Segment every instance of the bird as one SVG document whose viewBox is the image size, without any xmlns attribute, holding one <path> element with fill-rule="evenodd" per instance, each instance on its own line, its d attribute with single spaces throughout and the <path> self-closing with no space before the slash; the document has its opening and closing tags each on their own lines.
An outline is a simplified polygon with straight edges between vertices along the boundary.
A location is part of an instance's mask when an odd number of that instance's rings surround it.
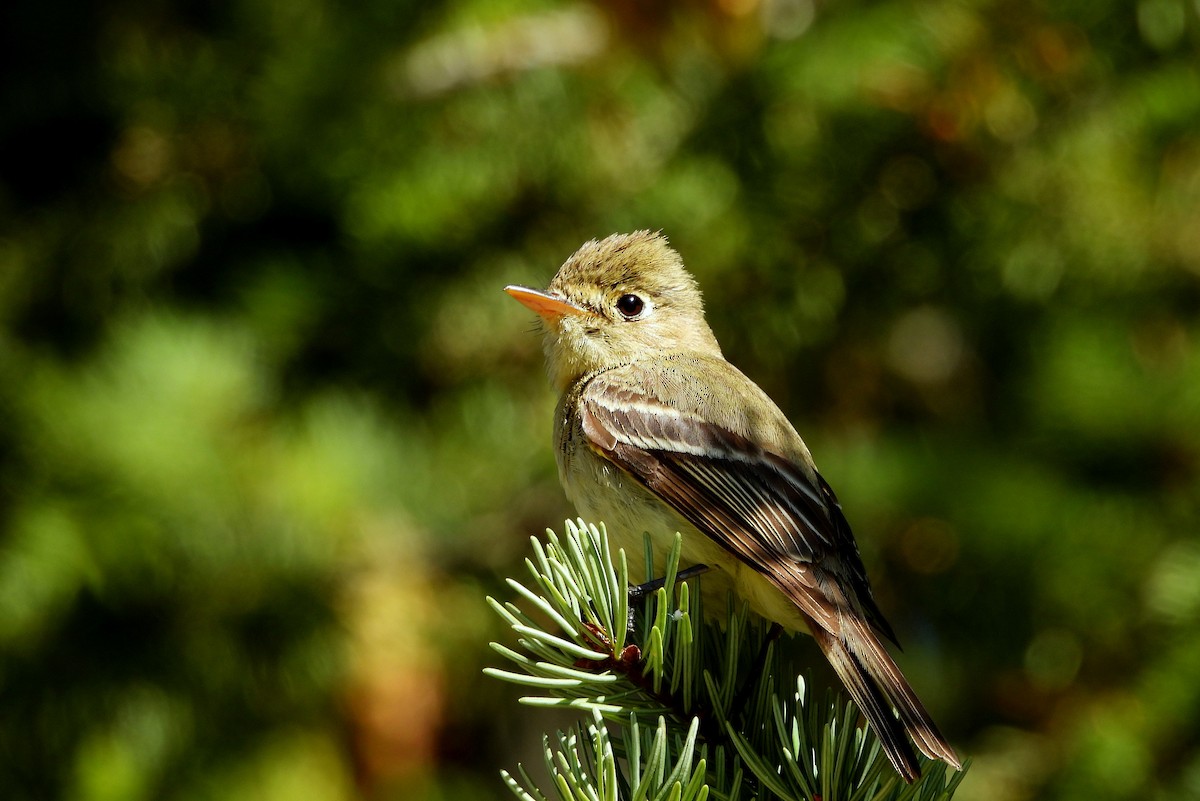
<svg viewBox="0 0 1200 801">
<path fill-rule="evenodd" d="M 854 536 L 833 490 L 817 471 L 809 449 L 779 407 L 754 382 L 726 360 L 706 320 L 700 288 L 662 232 L 643 230 L 586 242 L 565 261 L 545 290 L 510 284 L 504 291 L 540 317 L 548 376 L 560 396 L 555 413 L 554 443 L 559 476 L 566 495 L 583 518 L 603 522 L 617 545 L 632 554 L 648 531 L 656 548 L 666 550 L 678 531 L 682 535 L 681 566 L 707 565 L 703 594 L 734 592 L 754 612 L 788 631 L 810 634 L 878 736 L 887 757 L 903 779 L 911 783 L 921 774 L 910 740 L 926 756 L 961 770 L 961 764 L 883 642 L 899 643 L 874 598 Z"/>
</svg>

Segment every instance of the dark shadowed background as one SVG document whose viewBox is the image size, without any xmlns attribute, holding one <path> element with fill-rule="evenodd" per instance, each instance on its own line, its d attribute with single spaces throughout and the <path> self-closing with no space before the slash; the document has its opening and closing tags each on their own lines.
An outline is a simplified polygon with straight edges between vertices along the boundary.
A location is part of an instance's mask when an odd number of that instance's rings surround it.
<svg viewBox="0 0 1200 801">
<path fill-rule="evenodd" d="M 233 0 L 227 2 L 8 2 L 0 16 L 0 796 L 11 801 L 186 799 L 504 799 L 498 769 L 538 758 L 539 733 L 563 721 L 515 705 L 516 689 L 481 677 L 490 639 L 510 639 L 482 601 L 520 571 L 528 536 L 567 517 L 549 446 L 552 403 L 530 314 L 500 292 L 505 283 L 543 285 L 582 240 L 637 228 L 663 229 L 699 278 L 724 351 L 788 411 L 844 503 L 884 607 L 907 648 L 900 660 L 960 753 L 975 760 L 960 800 L 1200 798 L 1200 8 L 1194 0 L 1007 2 L 1003 0 L 697 0 L 672 2 Z"/>
</svg>

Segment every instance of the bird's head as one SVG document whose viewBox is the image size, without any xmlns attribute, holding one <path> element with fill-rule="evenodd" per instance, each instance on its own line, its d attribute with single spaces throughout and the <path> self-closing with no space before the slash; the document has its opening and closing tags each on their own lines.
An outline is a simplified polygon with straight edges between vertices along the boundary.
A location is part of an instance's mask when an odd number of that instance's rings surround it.
<svg viewBox="0 0 1200 801">
<path fill-rule="evenodd" d="M 720 349 L 704 318 L 702 299 L 696 283 L 663 235 L 645 230 L 587 242 L 563 264 L 545 292 L 517 285 L 506 287 L 506 292 L 539 315 L 545 327 L 544 346 L 551 380 L 561 391 L 585 373 L 667 353 L 686 352 L 720 355 Z"/>
</svg>

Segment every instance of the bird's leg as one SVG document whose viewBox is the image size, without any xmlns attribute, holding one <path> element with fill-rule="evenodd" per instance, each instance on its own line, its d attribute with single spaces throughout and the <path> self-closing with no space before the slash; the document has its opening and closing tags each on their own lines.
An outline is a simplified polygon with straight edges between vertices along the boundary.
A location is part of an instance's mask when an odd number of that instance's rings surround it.
<svg viewBox="0 0 1200 801">
<path fill-rule="evenodd" d="M 634 612 L 636 603 L 665 585 L 666 578 L 662 577 L 637 585 L 630 586 L 628 590 L 628 609 L 627 630 L 631 636 L 634 631 Z M 676 573 L 676 581 L 685 581 L 708 572 L 711 568 L 705 564 L 696 564 Z"/>
<path fill-rule="evenodd" d="M 770 646 L 781 636 L 784 630 L 778 622 L 772 622 L 764 639 L 757 655 L 746 678 L 734 699 L 729 710 L 727 720 L 734 721 L 739 717 L 749 699 L 752 689 L 758 678 L 764 674 Z"/>
<path fill-rule="evenodd" d="M 601 661 L 577 660 L 576 667 L 594 670 L 613 670 L 622 674 L 630 681 L 667 708 L 675 710 L 682 717 L 688 714 L 681 699 L 666 689 L 656 689 L 653 679 L 643 671 L 642 652 L 639 646 L 633 643 L 635 627 L 634 611 L 636 604 L 650 594 L 665 586 L 665 577 L 628 587 L 627 645 L 618 652 L 613 641 L 606 632 L 593 624 L 585 623 L 584 629 L 596 650 L 611 653 L 609 657 Z M 685 581 L 707 572 L 711 568 L 704 564 L 697 564 L 676 573 L 676 581 Z M 702 714 L 700 710 L 693 710 L 697 714 Z"/>
<path fill-rule="evenodd" d="M 631 602 L 639 600 L 665 586 L 666 578 L 662 577 L 637 585 L 629 586 L 628 595 Z M 676 581 L 685 581 L 708 572 L 711 568 L 705 564 L 697 564 L 680 571 L 676 575 Z"/>
<path fill-rule="evenodd" d="M 640 648 L 632 643 L 635 627 L 635 603 L 643 599 L 650 594 L 665 586 L 666 578 L 662 577 L 637 585 L 633 585 L 628 588 L 627 639 L 631 644 L 626 646 L 619 654 L 615 653 L 610 659 L 605 661 L 603 665 L 615 665 L 626 672 L 637 663 L 641 656 Z M 612 651 L 613 643 L 609 635 L 602 628 L 590 623 L 584 623 L 584 629 L 592 646 L 599 650 Z M 676 581 L 685 581 L 709 571 L 710 567 L 704 564 L 697 564 L 676 573 Z M 599 670 L 603 664 L 581 658 L 575 665 Z"/>
</svg>

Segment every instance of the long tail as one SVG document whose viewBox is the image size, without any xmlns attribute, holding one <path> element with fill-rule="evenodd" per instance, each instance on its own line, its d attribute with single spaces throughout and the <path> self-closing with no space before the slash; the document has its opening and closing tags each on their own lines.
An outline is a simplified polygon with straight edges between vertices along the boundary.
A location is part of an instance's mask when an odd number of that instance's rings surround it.
<svg viewBox="0 0 1200 801">
<path fill-rule="evenodd" d="M 929 758 L 942 760 L 957 769 L 961 769 L 961 763 L 941 734 L 900 670 L 877 637 L 862 622 L 845 620 L 842 635 L 838 636 L 817 625 L 810 626 L 815 640 L 878 736 L 885 753 L 899 774 L 909 783 L 920 777 L 920 768 L 908 738 Z"/>
</svg>

